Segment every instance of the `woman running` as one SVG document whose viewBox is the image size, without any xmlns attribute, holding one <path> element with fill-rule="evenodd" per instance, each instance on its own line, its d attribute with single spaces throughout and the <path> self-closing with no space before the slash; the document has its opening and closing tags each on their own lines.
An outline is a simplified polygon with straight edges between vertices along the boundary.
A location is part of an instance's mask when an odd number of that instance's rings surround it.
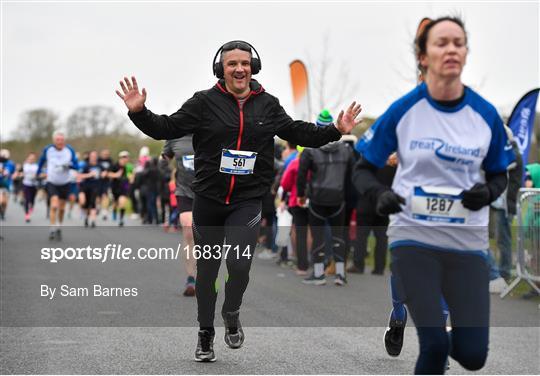
<svg viewBox="0 0 540 376">
<path fill-rule="evenodd" d="M 371 138 L 355 168 L 354 182 L 360 193 L 372 195 L 379 214 L 392 214 L 388 231 L 392 260 L 392 271 L 399 294 L 405 302 L 417 329 L 420 345 L 420 352 L 415 371 L 420 374 L 443 374 L 448 354 L 468 370 L 478 370 L 485 364 L 488 348 L 489 318 L 489 278 L 486 260 L 488 245 L 488 205 L 502 193 L 507 183 L 506 168 L 514 159 L 501 119 L 492 105 L 462 82 L 461 75 L 468 54 L 467 36 L 462 20 L 452 17 L 441 17 L 429 23 L 415 40 L 416 52 L 421 71 L 425 71 L 425 82 L 398 100 L 379 118 L 370 131 Z M 378 183 L 373 172 L 384 165 L 389 154 L 397 150 L 400 163 L 391 189 Z M 448 305 L 453 330 L 447 335 L 441 301 L 441 294 Z"/>
</svg>

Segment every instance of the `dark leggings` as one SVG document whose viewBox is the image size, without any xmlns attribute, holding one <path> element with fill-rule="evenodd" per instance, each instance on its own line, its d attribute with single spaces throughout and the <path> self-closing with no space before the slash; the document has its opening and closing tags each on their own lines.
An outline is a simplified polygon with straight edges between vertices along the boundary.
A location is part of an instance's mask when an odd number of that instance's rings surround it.
<svg viewBox="0 0 540 376">
<path fill-rule="evenodd" d="M 308 223 L 308 210 L 305 208 L 296 206 L 289 208 L 289 212 L 293 215 L 293 224 L 295 225 L 296 235 L 296 243 L 297 265 L 298 269 L 305 271 L 308 269 L 307 241 Z"/>
<path fill-rule="evenodd" d="M 468 370 L 477 370 L 482 368 L 487 358 L 489 335 L 489 270 L 485 258 L 473 252 L 452 252 L 434 250 L 418 247 L 397 247 L 392 250 L 392 271 L 399 294 L 405 302 L 415 324 L 419 338 L 420 351 L 415 370 L 415 374 L 443 374 L 448 354 Z M 445 328 L 445 319 L 441 305 L 441 295 L 446 301 L 449 309 L 452 331 L 448 334 Z"/>
<path fill-rule="evenodd" d="M 333 247 L 333 256 L 335 262 L 345 262 L 345 249 L 344 230 L 345 212 L 344 203 L 340 206 L 334 206 L 328 207 L 311 204 L 309 208 L 309 224 L 311 228 L 313 240 L 312 251 L 312 263 L 322 263 L 325 258 L 325 224 L 327 220 L 331 228 L 331 232 Z"/>
<path fill-rule="evenodd" d="M 146 214 L 146 223 L 151 224 L 153 223 L 158 224 L 159 222 L 158 217 L 157 204 L 156 199 L 157 201 L 157 192 L 148 190 L 145 193 L 146 209 L 147 207 Z"/>
<path fill-rule="evenodd" d="M 261 233 L 264 237 L 264 243 L 263 245 L 268 249 L 272 250 L 273 246 L 273 229 L 275 214 L 274 212 L 265 212 L 262 217 L 264 220 L 264 226 L 260 229 Z"/>
<path fill-rule="evenodd" d="M 23 185 L 24 196 L 25 200 L 24 202 L 25 214 L 28 214 L 31 208 L 33 209 L 34 206 L 37 189 L 35 186 L 29 186 Z"/>
<path fill-rule="evenodd" d="M 215 305 L 219 286 L 217 279 L 222 258 L 228 250 L 226 261 L 228 274 L 225 285 L 225 300 L 221 312 L 233 312 L 239 310 L 243 296 L 249 281 L 249 275 L 253 254 L 257 241 L 261 219 L 261 199 L 252 199 L 228 205 L 196 195 L 193 204 L 193 232 L 196 249 L 202 251 L 206 249 L 211 251 L 197 258 L 197 266 L 196 293 L 198 308 L 198 320 L 201 328 L 213 328 Z"/>
<path fill-rule="evenodd" d="M 357 212 L 357 243 L 358 255 L 355 259 L 355 265 L 361 269 L 364 269 L 365 265 L 365 259 L 368 254 L 367 248 L 369 236 L 372 230 L 373 231 L 376 241 L 374 252 L 374 271 L 380 273 L 384 272 L 386 261 L 386 256 L 388 245 L 388 238 L 386 234 L 389 219 L 387 217 L 379 216 L 372 212 L 368 212 L 366 213 L 359 210 Z"/>
<path fill-rule="evenodd" d="M 98 187 L 87 187 L 83 189 L 83 191 L 85 195 L 85 203 L 83 207 L 85 209 L 96 209 L 96 202 L 99 194 L 99 190 Z"/>
</svg>

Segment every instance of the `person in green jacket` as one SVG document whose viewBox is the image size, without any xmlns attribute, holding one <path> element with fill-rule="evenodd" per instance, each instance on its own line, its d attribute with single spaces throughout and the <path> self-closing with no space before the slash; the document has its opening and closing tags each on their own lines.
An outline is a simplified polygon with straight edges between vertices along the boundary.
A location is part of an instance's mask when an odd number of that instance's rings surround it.
<svg viewBox="0 0 540 376">
<path fill-rule="evenodd" d="M 526 232 L 526 237 L 531 237 L 535 231 L 533 230 L 540 227 L 540 195 L 536 195 L 532 199 L 528 206 L 523 223 L 524 227 L 530 227 Z M 526 171 L 525 188 L 540 188 L 540 162 L 526 165 Z M 539 292 L 531 288 L 532 289 L 521 297 L 524 299 L 530 299 L 539 296 Z M 540 239 L 530 239 L 533 249 L 539 247 L 540 247 Z"/>
</svg>

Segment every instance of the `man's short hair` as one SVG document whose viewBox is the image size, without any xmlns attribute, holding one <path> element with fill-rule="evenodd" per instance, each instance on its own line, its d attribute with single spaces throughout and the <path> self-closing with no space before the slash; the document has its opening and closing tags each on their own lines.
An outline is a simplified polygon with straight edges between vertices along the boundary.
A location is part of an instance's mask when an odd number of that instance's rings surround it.
<svg viewBox="0 0 540 376">
<path fill-rule="evenodd" d="M 53 141 L 57 136 L 61 136 L 60 135 L 65 137 L 65 133 L 63 131 L 57 130 L 58 131 L 54 131 L 52 135 Z"/>
<path fill-rule="evenodd" d="M 254 55 L 253 54 L 251 47 L 246 43 L 241 41 L 232 41 L 227 43 L 222 47 L 220 55 L 220 62 L 223 63 L 223 56 L 225 52 L 231 51 L 237 49 L 244 51 L 249 52 L 250 56 Z"/>
<path fill-rule="evenodd" d="M 2 157 L 6 159 L 9 159 L 10 157 L 10 153 L 8 149 L 1 149 L 0 152 L 0 157 Z"/>
</svg>

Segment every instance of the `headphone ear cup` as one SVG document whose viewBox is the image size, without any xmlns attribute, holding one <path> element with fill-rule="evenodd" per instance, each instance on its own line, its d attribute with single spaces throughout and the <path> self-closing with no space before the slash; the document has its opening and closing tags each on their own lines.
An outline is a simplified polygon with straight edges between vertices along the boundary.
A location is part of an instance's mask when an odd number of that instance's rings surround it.
<svg viewBox="0 0 540 376">
<path fill-rule="evenodd" d="M 254 75 L 260 72 L 261 68 L 261 63 L 259 59 L 254 57 L 252 57 L 251 60 L 251 71 L 252 75 Z"/>
<path fill-rule="evenodd" d="M 217 78 L 222 79 L 224 76 L 223 64 L 220 62 L 216 62 L 214 65 L 214 74 Z"/>
</svg>

